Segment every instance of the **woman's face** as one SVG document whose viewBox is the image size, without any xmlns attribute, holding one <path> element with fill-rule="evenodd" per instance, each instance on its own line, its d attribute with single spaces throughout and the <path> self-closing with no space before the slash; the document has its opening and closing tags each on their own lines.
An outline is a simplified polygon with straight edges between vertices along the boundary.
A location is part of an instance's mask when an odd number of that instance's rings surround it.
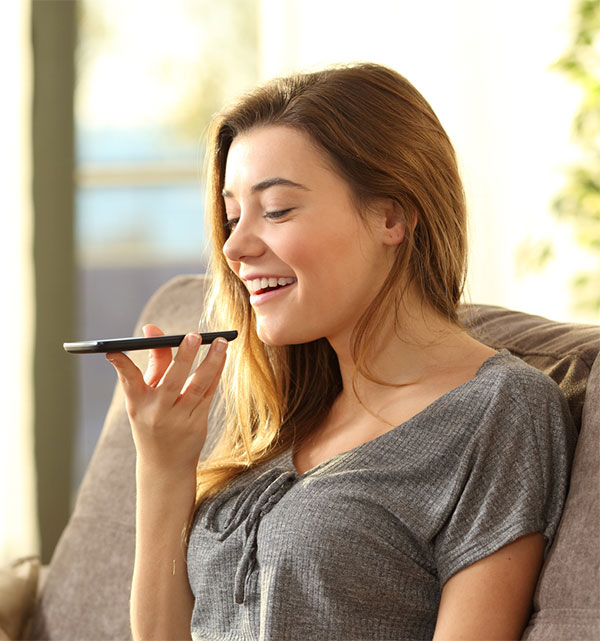
<svg viewBox="0 0 600 641">
<path fill-rule="evenodd" d="M 335 346 L 335 341 L 347 340 L 358 319 L 382 284 L 392 265 L 396 243 L 389 243 L 389 231 L 384 214 L 373 213 L 367 227 L 357 212 L 349 186 L 329 165 L 326 155 L 315 146 L 305 133 L 283 126 L 269 126 L 255 129 L 235 138 L 228 154 L 223 192 L 230 234 L 223 248 L 229 266 L 247 288 L 257 321 L 257 333 L 263 342 L 273 345 L 298 344 L 325 337 Z"/>
</svg>

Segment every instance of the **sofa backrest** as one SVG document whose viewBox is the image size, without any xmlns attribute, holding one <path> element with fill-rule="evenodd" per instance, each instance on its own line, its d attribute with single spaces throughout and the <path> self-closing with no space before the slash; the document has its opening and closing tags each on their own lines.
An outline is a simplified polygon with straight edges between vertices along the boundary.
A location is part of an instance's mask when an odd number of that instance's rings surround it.
<svg viewBox="0 0 600 641">
<path fill-rule="evenodd" d="M 497 349 L 504 347 L 530 364 L 545 372 L 559 384 L 566 397 L 580 434 L 575 455 L 569 492 L 558 531 L 543 567 L 534 598 L 534 610 L 523 636 L 525 641 L 583 641 L 600 639 L 600 360 L 597 356 L 600 349 L 600 327 L 561 323 L 530 315 L 490 306 L 465 306 L 461 311 L 461 319 L 481 341 Z"/>
<path fill-rule="evenodd" d="M 572 484 L 559 532 L 545 564 L 536 594 L 535 612 L 524 636 L 528 641 L 568 641 L 598 639 L 600 605 L 598 568 L 600 564 L 598 474 L 600 454 L 600 362 L 594 363 L 600 347 L 600 327 L 562 324 L 500 308 L 467 306 L 461 312 L 463 321 L 485 342 L 496 348 L 503 347 L 550 374 L 563 388 L 581 432 L 574 467 Z M 129 617 L 129 597 L 133 564 L 135 527 L 135 453 L 121 392 L 117 389 L 108 413 L 101 437 L 80 489 L 73 514 L 55 551 L 33 621 L 31 639 L 123 641 L 130 638 Z M 153 322 L 168 333 L 184 333 L 197 328 L 206 285 L 203 276 L 180 276 L 163 286 L 150 300 L 141 315 L 135 334 L 140 334 L 142 324 Z M 136 352 L 132 356 L 141 368 L 145 367 L 145 352 Z"/>
</svg>

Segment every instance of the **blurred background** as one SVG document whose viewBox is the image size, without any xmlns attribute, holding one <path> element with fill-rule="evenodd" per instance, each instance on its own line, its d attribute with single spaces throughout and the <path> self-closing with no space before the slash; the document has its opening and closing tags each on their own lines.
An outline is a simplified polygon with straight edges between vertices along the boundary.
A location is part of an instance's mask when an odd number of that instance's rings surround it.
<svg viewBox="0 0 600 641">
<path fill-rule="evenodd" d="M 203 138 L 212 114 L 240 93 L 275 75 L 340 62 L 368 60 L 390 65 L 409 78 L 431 103 L 457 148 L 469 202 L 471 251 L 467 301 L 504 306 L 565 321 L 600 322 L 600 0 L 380 0 L 76 0 L 13 0 L 0 7 L 0 44 L 4 85 L 1 122 L 3 203 L 0 266 L 4 295 L 0 329 L 5 339 L 0 405 L 0 564 L 37 551 L 47 563 L 70 513 L 76 492 L 99 436 L 115 382 L 114 372 L 101 355 L 78 358 L 63 353 L 63 341 L 129 335 L 144 303 L 155 290 L 176 274 L 204 271 L 207 257 L 203 218 Z"/>
</svg>

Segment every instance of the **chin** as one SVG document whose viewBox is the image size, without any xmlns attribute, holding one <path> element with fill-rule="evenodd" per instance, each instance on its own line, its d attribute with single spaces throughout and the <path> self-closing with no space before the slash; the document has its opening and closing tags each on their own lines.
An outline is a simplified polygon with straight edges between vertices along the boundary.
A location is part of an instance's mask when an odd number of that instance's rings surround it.
<svg viewBox="0 0 600 641">
<path fill-rule="evenodd" d="M 291 344 L 288 337 L 283 333 L 276 333 L 266 332 L 258 330 L 257 334 L 260 340 L 267 345 L 274 347 L 280 347 L 285 346 Z"/>
<path fill-rule="evenodd" d="M 281 347 L 296 344 L 306 343 L 315 339 L 305 333 L 307 332 L 294 332 L 287 328 L 277 327 L 279 328 L 269 328 L 259 323 L 256 329 L 259 339 L 264 343 L 270 346 L 277 347 Z"/>
</svg>

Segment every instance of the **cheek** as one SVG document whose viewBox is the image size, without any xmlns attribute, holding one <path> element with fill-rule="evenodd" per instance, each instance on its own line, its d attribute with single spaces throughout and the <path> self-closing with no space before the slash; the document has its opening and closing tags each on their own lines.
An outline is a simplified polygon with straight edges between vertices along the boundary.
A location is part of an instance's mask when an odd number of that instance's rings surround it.
<svg viewBox="0 0 600 641">
<path fill-rule="evenodd" d="M 347 258 L 349 253 L 353 252 L 357 242 L 356 235 L 334 229 L 324 229 L 315 227 L 302 234 L 296 234 L 278 243 L 276 248 L 273 244 L 273 249 L 278 256 L 295 269 L 301 269 L 316 273 L 335 268 L 340 262 L 344 262 Z"/>
<path fill-rule="evenodd" d="M 240 263 L 237 261 L 233 261 L 225 257 L 225 261 L 231 271 L 237 275 L 239 274 Z"/>
</svg>

